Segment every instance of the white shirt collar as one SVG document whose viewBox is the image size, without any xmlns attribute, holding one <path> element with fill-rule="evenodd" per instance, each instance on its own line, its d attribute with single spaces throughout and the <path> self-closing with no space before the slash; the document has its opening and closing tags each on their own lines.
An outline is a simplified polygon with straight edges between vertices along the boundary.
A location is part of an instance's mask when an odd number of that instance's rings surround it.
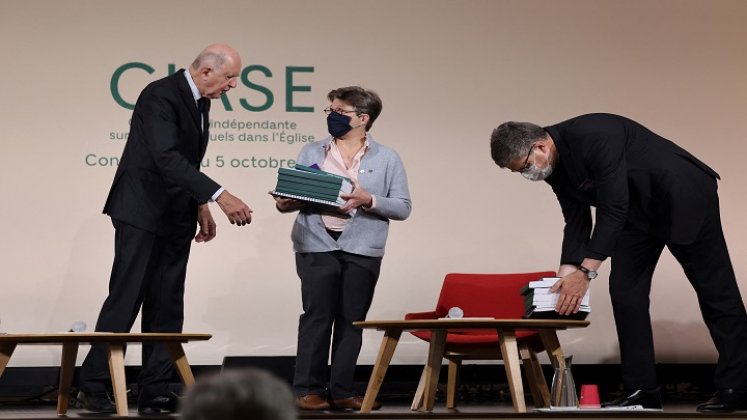
<svg viewBox="0 0 747 420">
<path fill-rule="evenodd" d="M 185 70 L 184 73 L 186 79 L 189 85 L 193 95 L 195 102 L 201 98 L 202 97 L 191 76 L 190 72 L 187 70 Z"/>
</svg>

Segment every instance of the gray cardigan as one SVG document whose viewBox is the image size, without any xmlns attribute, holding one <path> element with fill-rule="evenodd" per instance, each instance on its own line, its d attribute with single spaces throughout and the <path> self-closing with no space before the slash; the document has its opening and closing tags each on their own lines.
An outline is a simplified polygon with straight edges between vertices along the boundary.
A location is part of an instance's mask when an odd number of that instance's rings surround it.
<svg viewBox="0 0 747 420">
<path fill-rule="evenodd" d="M 303 253 L 310 252 L 326 252 L 338 250 L 361 255 L 375 257 L 383 256 L 388 232 L 389 220 L 405 220 L 411 213 L 411 202 L 405 169 L 397 153 L 392 149 L 375 142 L 371 136 L 367 135 L 369 148 L 361 160 L 358 182 L 366 190 L 375 196 L 375 207 L 370 209 L 359 208 L 348 222 L 339 239 L 335 241 L 326 231 L 319 207 L 308 205 L 300 210 L 293 227 L 291 235 L 295 252 Z M 321 164 L 325 161 L 325 146 L 333 139 L 329 138 L 305 145 L 299 153 L 297 163 L 304 165 Z"/>
</svg>

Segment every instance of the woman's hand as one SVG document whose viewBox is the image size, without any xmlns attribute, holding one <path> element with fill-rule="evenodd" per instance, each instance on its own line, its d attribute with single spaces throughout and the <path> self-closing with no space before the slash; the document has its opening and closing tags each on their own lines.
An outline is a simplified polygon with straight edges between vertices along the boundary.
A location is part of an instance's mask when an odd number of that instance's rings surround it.
<svg viewBox="0 0 747 420">
<path fill-rule="evenodd" d="M 298 210 L 303 207 L 306 203 L 304 201 L 291 198 L 288 198 L 272 194 L 272 192 L 268 192 L 275 200 L 277 209 L 282 212 L 289 212 Z"/>
<path fill-rule="evenodd" d="M 373 202 L 373 198 L 371 194 L 362 187 L 360 185 L 356 180 L 351 180 L 353 184 L 353 190 L 350 194 L 343 193 L 340 197 L 346 200 L 346 203 L 340 207 L 340 211 L 344 213 L 348 213 L 354 209 L 361 207 L 371 207 Z"/>
</svg>

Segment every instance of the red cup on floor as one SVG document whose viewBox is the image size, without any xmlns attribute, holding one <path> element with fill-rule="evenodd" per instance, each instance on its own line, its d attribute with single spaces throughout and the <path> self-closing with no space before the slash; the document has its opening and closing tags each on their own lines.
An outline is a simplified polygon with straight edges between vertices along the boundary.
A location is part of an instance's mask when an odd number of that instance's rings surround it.
<svg viewBox="0 0 747 420">
<path fill-rule="evenodd" d="M 601 407 L 599 393 L 597 384 L 586 384 L 581 386 L 580 398 L 579 403 L 579 407 L 588 409 L 599 408 Z"/>
</svg>

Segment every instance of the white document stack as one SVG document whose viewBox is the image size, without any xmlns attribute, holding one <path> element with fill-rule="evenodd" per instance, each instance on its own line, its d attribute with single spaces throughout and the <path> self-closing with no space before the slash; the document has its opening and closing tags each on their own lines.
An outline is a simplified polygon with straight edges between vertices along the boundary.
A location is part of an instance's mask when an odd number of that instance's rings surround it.
<svg viewBox="0 0 747 420">
<path fill-rule="evenodd" d="M 580 309 L 577 313 L 569 315 L 561 315 L 555 311 L 559 293 L 550 291 L 551 288 L 559 278 L 557 277 L 543 278 L 528 283 L 525 287 L 521 289 L 521 293 L 524 297 L 525 307 L 525 318 L 532 319 L 585 319 L 591 311 L 589 304 L 589 292 L 588 290 L 582 299 Z"/>
</svg>

